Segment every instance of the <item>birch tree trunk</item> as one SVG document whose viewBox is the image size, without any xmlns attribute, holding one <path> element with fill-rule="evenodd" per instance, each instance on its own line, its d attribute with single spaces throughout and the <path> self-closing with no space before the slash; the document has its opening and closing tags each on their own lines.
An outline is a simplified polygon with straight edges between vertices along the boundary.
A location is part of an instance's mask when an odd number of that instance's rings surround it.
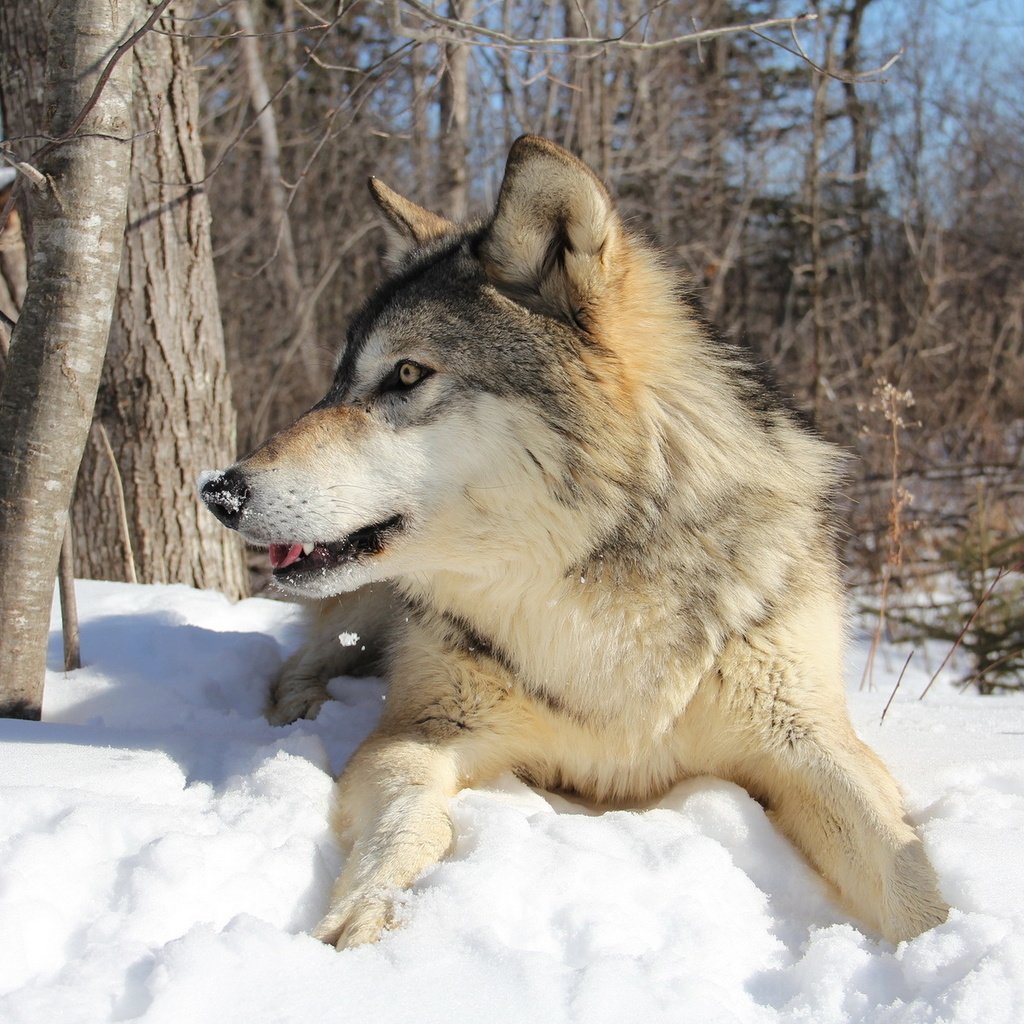
<svg viewBox="0 0 1024 1024">
<path fill-rule="evenodd" d="M 38 168 L 47 178 L 46 184 L 33 188 L 30 200 L 31 252 L 27 293 L 12 339 L 0 402 L 0 715 L 38 719 L 41 711 L 47 637 L 57 563 L 73 486 L 89 427 L 105 351 L 120 262 L 128 182 L 131 87 L 131 61 L 120 60 L 72 139 L 46 147 L 37 157 Z M 39 11 L 45 11 L 49 33 L 44 94 L 46 117 L 38 130 L 59 140 L 83 111 L 114 48 L 127 34 L 136 6 L 131 0 L 57 0 L 56 4 L 18 3 L 18 15 L 5 28 L 15 33 L 34 24 Z"/>
<path fill-rule="evenodd" d="M 201 183 L 206 172 L 198 133 L 198 101 L 187 40 L 173 33 L 174 23 L 169 14 L 156 26 L 170 31 L 149 31 L 133 49 L 134 87 L 132 166 L 120 282 L 92 432 L 80 472 L 73 513 L 77 574 L 95 578 L 183 583 L 222 591 L 234 600 L 249 592 L 241 544 L 200 507 L 195 494 L 195 478 L 202 469 L 227 464 L 235 458 L 235 422 L 211 251 L 209 206 Z M 191 4 L 172 4 L 168 12 L 189 15 Z"/>
</svg>

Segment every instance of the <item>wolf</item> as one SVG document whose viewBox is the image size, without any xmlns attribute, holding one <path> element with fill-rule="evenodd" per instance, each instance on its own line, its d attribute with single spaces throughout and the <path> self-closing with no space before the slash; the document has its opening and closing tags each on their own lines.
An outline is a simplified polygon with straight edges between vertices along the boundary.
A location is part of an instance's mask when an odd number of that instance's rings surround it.
<svg viewBox="0 0 1024 1024">
<path fill-rule="evenodd" d="M 603 182 L 569 151 L 526 135 L 512 145 L 493 215 L 476 224 L 456 225 L 371 179 L 369 188 L 386 224 L 388 275 L 353 319 L 324 400 L 232 467 L 203 474 L 200 496 L 222 523 L 268 549 L 276 584 L 295 595 L 329 599 L 316 614 L 310 643 L 287 663 L 272 689 L 268 718 L 277 724 L 318 713 L 333 674 L 382 670 L 390 687 L 379 723 L 338 778 L 334 830 L 349 852 L 315 936 L 340 948 L 376 941 L 392 924 L 395 895 L 443 858 L 454 842 L 447 802 L 458 791 L 511 771 L 539 788 L 571 791 L 597 803 L 645 802 L 691 776 L 714 775 L 745 787 L 827 881 L 848 911 L 891 942 L 908 939 L 945 920 L 948 909 L 892 776 L 850 726 L 842 682 L 843 602 L 831 507 L 841 457 L 781 402 L 752 357 L 714 334 L 691 291 L 649 243 L 628 230 Z M 340 645 L 339 630 L 359 634 L 359 645 Z"/>
</svg>

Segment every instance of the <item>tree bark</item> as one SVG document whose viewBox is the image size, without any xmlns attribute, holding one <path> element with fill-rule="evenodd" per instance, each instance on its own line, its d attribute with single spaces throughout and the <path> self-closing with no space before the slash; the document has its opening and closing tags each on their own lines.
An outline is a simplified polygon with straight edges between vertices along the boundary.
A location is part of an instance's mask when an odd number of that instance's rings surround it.
<svg viewBox="0 0 1024 1024">
<path fill-rule="evenodd" d="M 178 582 L 222 591 L 235 600 L 249 591 L 241 543 L 202 509 L 195 496 L 195 480 L 201 469 L 225 465 L 235 457 L 235 422 L 211 252 L 209 206 L 201 183 L 206 173 L 198 133 L 198 101 L 187 40 L 171 32 L 150 32 L 134 47 L 134 134 L 128 216 L 117 299 L 96 410 L 96 421 L 80 472 L 73 513 L 77 574 L 95 578 L 131 580 L 131 557 L 139 580 L 149 583 Z M 126 544 L 119 506 L 122 498 L 131 542 Z M 176 4 L 168 10 L 187 15 L 191 4 Z M 167 15 L 161 26 L 171 30 L 175 22 Z"/>
<path fill-rule="evenodd" d="M 39 151 L 35 160 L 48 183 L 30 190 L 32 253 L 26 297 L 12 339 L 0 400 L 0 682 L 0 715 L 38 719 L 41 712 L 47 638 L 58 558 L 72 491 L 92 415 L 115 295 L 123 238 L 130 151 L 125 141 L 130 130 L 131 61 L 120 60 L 74 137 Z M 126 36 L 136 5 L 129 0 L 58 0 L 57 4 L 18 3 L 18 15 L 5 24 L 5 46 L 22 47 L 16 34 L 35 25 L 42 11 L 49 29 L 44 96 L 46 120 L 38 126 L 50 138 L 61 138 L 84 109 L 115 46 Z"/>
<path fill-rule="evenodd" d="M 79 620 L 77 610 L 77 598 L 75 588 L 75 571 L 72 532 L 67 528 L 60 550 L 58 568 L 58 583 L 61 611 L 65 673 L 81 668 Z"/>
<path fill-rule="evenodd" d="M 249 0 L 235 0 L 233 11 L 240 30 L 239 45 L 246 82 L 260 138 L 260 155 L 268 208 L 271 215 L 271 232 L 274 248 L 272 259 L 283 286 L 282 304 L 293 321 L 292 336 L 285 341 L 298 352 L 309 384 L 318 390 L 322 382 L 322 372 L 315 347 L 315 337 L 302 313 L 307 299 L 301 276 L 289 211 L 289 194 L 282 175 L 281 150 L 276 115 L 272 105 L 257 34 Z"/>
<path fill-rule="evenodd" d="M 854 76 L 860 65 L 860 46 L 864 14 L 872 0 L 854 0 L 846 12 L 846 32 L 843 49 L 842 70 L 848 77 L 843 84 L 846 100 L 846 114 L 849 121 L 852 145 L 851 178 L 851 200 L 854 229 L 854 242 L 857 259 L 855 270 L 862 296 L 866 295 L 869 262 L 872 250 L 871 224 L 869 220 L 870 192 L 868 178 L 870 167 L 872 141 L 868 110 L 858 91 Z"/>
<path fill-rule="evenodd" d="M 823 232 L 824 215 L 823 204 L 823 164 L 825 157 L 825 138 L 827 123 L 828 75 L 815 72 L 811 125 L 812 135 L 807 157 L 808 224 L 812 274 L 811 289 L 812 308 L 811 397 L 811 409 L 814 422 L 819 425 L 823 422 L 824 398 L 823 378 L 828 330 L 826 315 L 826 295 L 828 268 Z M 823 32 L 824 44 L 821 68 L 831 71 L 834 25 Z"/>
<path fill-rule="evenodd" d="M 444 213 L 457 223 L 468 218 L 469 201 L 467 164 L 469 155 L 469 69 L 470 45 L 458 43 L 446 43 L 445 48 L 445 69 L 442 77 L 440 101 L 440 129 L 441 171 Z M 474 15 L 474 0 L 450 0 L 447 16 L 470 23 Z"/>
</svg>

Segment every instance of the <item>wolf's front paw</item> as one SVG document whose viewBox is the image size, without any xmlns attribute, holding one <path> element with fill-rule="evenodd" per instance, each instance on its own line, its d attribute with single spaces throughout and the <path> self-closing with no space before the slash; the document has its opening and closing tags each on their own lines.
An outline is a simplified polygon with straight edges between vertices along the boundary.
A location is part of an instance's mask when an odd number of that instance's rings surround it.
<svg viewBox="0 0 1024 1024">
<path fill-rule="evenodd" d="M 895 858 L 892 876 L 884 892 L 881 931 L 885 938 L 894 943 L 912 939 L 926 931 L 943 924 L 947 920 L 950 908 L 940 893 L 936 876 L 919 839 L 915 838 L 901 849 Z"/>
<path fill-rule="evenodd" d="M 324 702 L 330 699 L 325 684 L 318 680 L 298 679 L 282 674 L 271 686 L 264 714 L 270 725 L 281 726 L 289 724 L 301 718 L 312 719 L 316 718 Z"/>
<path fill-rule="evenodd" d="M 392 898 L 382 895 L 358 895 L 354 894 L 328 912 L 311 933 L 314 937 L 340 950 L 377 942 L 384 932 L 394 927 L 394 912 Z"/>
</svg>

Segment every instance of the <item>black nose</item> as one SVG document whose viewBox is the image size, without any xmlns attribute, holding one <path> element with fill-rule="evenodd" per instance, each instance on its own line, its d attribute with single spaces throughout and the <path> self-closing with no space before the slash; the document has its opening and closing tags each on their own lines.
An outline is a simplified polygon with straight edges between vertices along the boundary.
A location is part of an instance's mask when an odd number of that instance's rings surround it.
<svg viewBox="0 0 1024 1024">
<path fill-rule="evenodd" d="M 249 490 L 244 475 L 234 467 L 221 473 L 205 474 L 200 480 L 199 490 L 200 496 L 211 512 L 226 526 L 233 529 L 237 528 L 249 497 Z"/>
</svg>

